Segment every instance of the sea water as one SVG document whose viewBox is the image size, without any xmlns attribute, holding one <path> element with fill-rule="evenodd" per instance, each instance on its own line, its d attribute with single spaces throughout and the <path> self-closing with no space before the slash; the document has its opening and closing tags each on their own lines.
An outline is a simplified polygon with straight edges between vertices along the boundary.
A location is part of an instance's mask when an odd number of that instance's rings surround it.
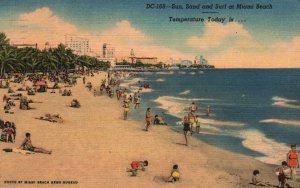
<svg viewBox="0 0 300 188">
<path fill-rule="evenodd" d="M 194 136 L 203 141 L 221 148 L 251 156 L 265 163 L 274 164 L 279 165 L 284 160 L 291 144 L 296 144 L 300 147 L 300 69 L 209 69 L 200 71 L 198 70 L 176 70 L 142 74 L 130 78 L 122 83 L 134 90 L 145 83 L 150 84 L 151 90 L 143 89 L 141 93 L 142 101 L 141 106 L 139 110 L 131 110 L 130 115 L 137 120 L 144 121 L 145 113 L 146 108 L 150 107 L 153 115 L 157 114 L 163 117 L 166 122 L 176 131 L 181 132 L 183 127 L 177 122 L 181 122 L 183 116 L 187 114 L 189 105 L 193 102 L 198 106 L 198 110 L 201 120 L 201 134 Z M 208 118 L 205 114 L 206 106 L 211 105 L 211 114 Z"/>
</svg>

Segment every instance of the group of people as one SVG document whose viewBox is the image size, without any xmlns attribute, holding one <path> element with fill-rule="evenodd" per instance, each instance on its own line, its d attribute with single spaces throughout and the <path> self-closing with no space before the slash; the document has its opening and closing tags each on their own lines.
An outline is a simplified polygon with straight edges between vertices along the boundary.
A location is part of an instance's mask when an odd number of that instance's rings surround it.
<svg viewBox="0 0 300 188">
<path fill-rule="evenodd" d="M 16 132 L 16 126 L 14 122 L 8 122 L 10 121 L 3 122 L 5 121 L 1 120 L 0 121 L 1 136 L 0 139 L 1 141 L 10 142 L 15 142 Z"/>
<path fill-rule="evenodd" d="M 296 168 L 299 168 L 300 166 L 298 159 L 299 156 L 297 151 L 296 148 L 296 144 L 292 144 L 291 147 L 290 151 L 287 153 L 287 157 L 286 161 L 282 161 L 281 165 L 275 169 L 275 174 L 277 175 L 278 183 L 278 187 L 280 188 L 291 187 L 287 180 L 294 180 L 296 175 Z M 273 186 L 273 185 L 266 181 L 261 180 L 259 177 L 260 171 L 257 169 L 253 171 L 252 182 L 250 182 L 254 185 L 259 186 Z"/>
<path fill-rule="evenodd" d="M 70 90 L 64 89 L 62 93 L 62 96 L 72 96 L 72 91 Z"/>
<path fill-rule="evenodd" d="M 127 172 L 131 172 L 131 177 L 133 177 L 137 176 L 138 171 L 145 171 L 147 166 L 149 165 L 149 162 L 146 160 L 142 161 L 132 161 L 130 165 L 132 167 L 129 169 L 127 169 Z M 166 182 L 174 182 L 179 181 L 180 177 L 179 166 L 176 164 L 174 164 L 171 171 L 170 175 L 166 178 Z"/>
</svg>

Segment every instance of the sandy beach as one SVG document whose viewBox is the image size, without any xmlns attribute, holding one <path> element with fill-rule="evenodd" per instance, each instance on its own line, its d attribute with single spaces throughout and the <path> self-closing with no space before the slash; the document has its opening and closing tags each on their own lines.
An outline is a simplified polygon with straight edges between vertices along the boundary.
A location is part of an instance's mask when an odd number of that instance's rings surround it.
<svg viewBox="0 0 300 188">
<path fill-rule="evenodd" d="M 28 98 L 43 102 L 30 104 L 33 110 L 19 110 L 18 105 L 13 108 L 14 114 L 6 114 L 1 110 L 1 119 L 5 121 L 14 121 L 17 127 L 16 143 L 0 142 L 0 148 L 14 148 L 19 146 L 25 137 L 25 132 L 30 132 L 33 145 L 52 150 L 52 155 L 40 154 L 34 154 L 26 155 L 17 153 L 1 151 L 0 158 L 1 173 L 0 187 L 69 187 L 96 188 L 103 187 L 107 188 L 128 187 L 161 187 L 214 188 L 256 187 L 250 184 L 253 169 L 260 169 L 261 179 L 277 185 L 277 178 L 274 172 L 275 166 L 265 164 L 247 156 L 223 150 L 190 137 L 190 146 L 185 146 L 184 134 L 173 132 L 169 126 L 152 126 L 149 132 L 143 131 L 145 123 L 132 120 L 130 116 L 134 111 L 131 106 L 128 121 L 123 121 L 123 111 L 122 104 L 114 98 L 112 99 L 106 96 L 95 96 L 84 87 L 80 78 L 77 85 L 71 88 L 73 95 L 64 97 L 57 92 L 51 94 L 49 89 L 47 93 L 39 93 Z M 137 177 L 130 177 L 130 173 L 126 172 L 132 160 L 149 160 L 149 165 L 144 172 L 138 172 Z M 53 123 L 34 119 L 46 113 L 58 113 L 64 118 L 64 123 Z M 163 180 L 169 176 L 173 164 L 178 164 L 181 174 L 180 182 L 166 184 Z M 99 86 L 102 79 L 106 78 L 106 73 L 103 72 L 92 77 L 87 77 L 87 81 L 91 82 L 93 86 Z M 80 101 L 81 107 L 77 109 L 68 107 L 74 97 Z M 35 181 L 35 184 L 24 184 L 6 183 L 3 181 Z M 38 181 L 49 181 L 50 184 L 38 185 Z M 8 89 L 0 89 L 1 98 Z M 20 85 L 12 83 L 12 87 L 15 91 Z M 61 181 L 61 184 L 51 184 L 51 181 Z M 73 181 L 72 184 L 62 184 L 64 181 Z M 296 187 L 300 186 L 294 182 L 290 184 Z M 1 99 L 1 108 L 4 104 Z"/>
</svg>

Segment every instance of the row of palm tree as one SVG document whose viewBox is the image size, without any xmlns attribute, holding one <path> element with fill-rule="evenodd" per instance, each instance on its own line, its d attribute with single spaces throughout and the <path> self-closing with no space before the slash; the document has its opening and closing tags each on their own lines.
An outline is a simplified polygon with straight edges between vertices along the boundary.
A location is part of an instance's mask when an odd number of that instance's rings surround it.
<svg viewBox="0 0 300 188">
<path fill-rule="evenodd" d="M 3 78 L 5 74 L 15 72 L 29 73 L 42 72 L 67 72 L 71 69 L 75 69 L 75 67 L 86 67 L 90 69 L 106 69 L 110 66 L 108 62 L 99 62 L 95 57 L 91 57 L 86 55 L 80 56 L 73 53 L 71 49 L 66 48 L 63 44 L 59 44 L 57 48 L 53 48 L 40 50 L 35 48 L 28 47 L 24 48 L 18 48 L 10 45 L 9 40 L 4 33 L 0 33 L 0 77 Z"/>
</svg>

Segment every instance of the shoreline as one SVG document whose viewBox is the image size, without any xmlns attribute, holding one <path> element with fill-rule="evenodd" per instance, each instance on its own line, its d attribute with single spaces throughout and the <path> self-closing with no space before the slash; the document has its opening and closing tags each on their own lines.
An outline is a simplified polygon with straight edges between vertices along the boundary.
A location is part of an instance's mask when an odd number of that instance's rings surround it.
<svg viewBox="0 0 300 188">
<path fill-rule="evenodd" d="M 3 181 L 12 179 L 37 181 L 42 180 L 78 181 L 77 185 L 71 187 L 118 187 L 210 187 L 256 187 L 249 184 L 254 169 L 260 169 L 262 179 L 277 186 L 277 178 L 274 172 L 274 166 L 262 163 L 250 157 L 221 149 L 190 137 L 190 143 L 188 147 L 182 144 L 185 143 L 183 134 L 177 133 L 167 126 L 151 126 L 149 132 L 143 131 L 145 123 L 134 120 L 130 117 L 131 109 L 129 113 L 129 120 L 125 121 L 122 118 L 123 109 L 120 104 L 115 98 L 111 99 L 106 96 L 100 96 L 94 97 L 83 85 L 80 78 L 77 86 L 70 88 L 73 93 L 73 97 L 62 97 L 58 93 L 50 94 L 49 92 L 30 97 L 37 101 L 43 101 L 43 103 L 34 103 L 30 105 L 36 110 L 23 111 L 18 109 L 17 105 L 14 109 L 15 113 L 1 115 L 4 121 L 15 121 L 17 128 L 16 143 L 6 143 L 0 142 L 0 148 L 11 147 L 17 147 L 23 141 L 25 132 L 31 132 L 33 145 L 44 147 L 53 150 L 53 155 L 34 154 L 25 156 L 17 153 L 6 153 L 2 151 L 0 157 L 1 172 L 2 178 L 0 184 L 9 187 L 23 187 L 27 185 L 3 184 Z M 138 172 L 138 177 L 130 177 L 126 170 L 132 160 L 149 160 L 149 165 L 145 172 Z M 168 176 L 173 164 L 178 164 L 183 178 L 178 183 L 166 183 L 161 180 Z M 58 113 L 64 118 L 65 122 L 60 124 L 37 120 L 33 118 L 45 113 Z M 92 77 L 87 77 L 87 81 L 91 81 L 93 86 L 100 85 L 101 78 L 105 77 L 106 73 Z M 83 106 L 78 109 L 69 108 L 65 106 L 74 98 L 78 99 Z M 5 90 L 0 89 L 0 95 L 3 95 Z M 54 184 L 48 187 L 56 187 Z"/>
</svg>

